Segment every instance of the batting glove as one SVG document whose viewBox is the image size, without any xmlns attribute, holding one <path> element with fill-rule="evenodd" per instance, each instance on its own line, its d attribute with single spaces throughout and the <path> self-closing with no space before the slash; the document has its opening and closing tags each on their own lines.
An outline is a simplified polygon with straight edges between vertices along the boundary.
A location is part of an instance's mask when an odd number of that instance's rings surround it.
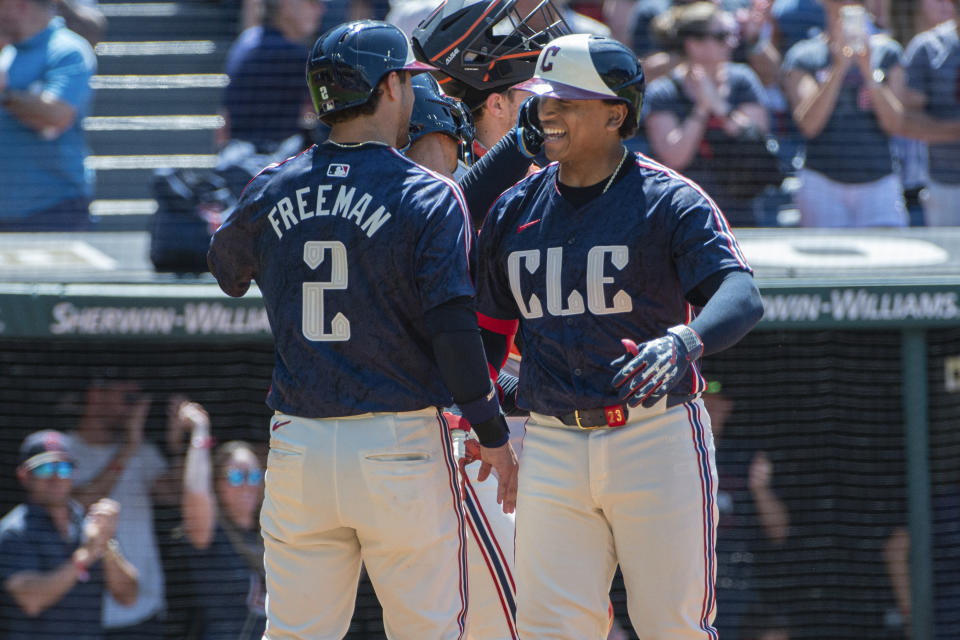
<svg viewBox="0 0 960 640">
<path fill-rule="evenodd" d="M 532 96 L 523 102 L 518 111 L 518 120 L 515 128 L 519 150 L 528 158 L 532 158 L 540 153 L 544 140 L 544 136 L 538 114 L 538 96 Z"/>
<path fill-rule="evenodd" d="M 697 333 L 684 324 L 669 328 L 666 336 L 643 343 L 639 347 L 627 338 L 620 341 L 628 352 L 610 363 L 619 370 L 612 380 L 613 387 L 618 390 L 620 398 L 631 407 L 641 405 L 646 408 L 652 407 L 670 391 L 683 376 L 691 364 L 703 354 L 703 344 Z"/>
</svg>

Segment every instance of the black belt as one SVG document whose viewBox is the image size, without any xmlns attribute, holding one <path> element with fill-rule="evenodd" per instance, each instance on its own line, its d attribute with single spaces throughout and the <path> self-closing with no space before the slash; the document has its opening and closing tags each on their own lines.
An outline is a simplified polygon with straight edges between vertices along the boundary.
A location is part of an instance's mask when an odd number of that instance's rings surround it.
<svg viewBox="0 0 960 640">
<path fill-rule="evenodd" d="M 625 426 L 628 415 L 628 407 L 625 403 L 596 409 L 578 410 L 556 417 L 564 424 L 586 430 L 611 427 L 612 428 Z M 673 407 L 695 399 L 696 395 L 669 395 L 667 399 L 667 408 Z"/>
</svg>

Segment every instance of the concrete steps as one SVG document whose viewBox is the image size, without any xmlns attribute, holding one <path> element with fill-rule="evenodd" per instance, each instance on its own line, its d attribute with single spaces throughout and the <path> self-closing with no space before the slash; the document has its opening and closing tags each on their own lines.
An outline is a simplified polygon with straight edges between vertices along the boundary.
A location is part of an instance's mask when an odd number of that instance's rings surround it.
<svg viewBox="0 0 960 640">
<path fill-rule="evenodd" d="M 151 188 L 154 169 L 172 167 L 210 167 L 215 163 L 214 131 L 223 123 L 217 114 L 227 79 L 223 72 L 226 53 L 236 34 L 239 6 L 182 1 L 178 2 L 104 2 L 99 5 L 109 20 L 105 40 L 97 45 L 98 74 L 93 78 L 94 98 L 90 116 L 83 123 L 91 153 L 86 166 L 96 170 L 95 201 L 90 210 L 98 217 L 98 230 L 145 230 L 156 207 Z"/>
</svg>

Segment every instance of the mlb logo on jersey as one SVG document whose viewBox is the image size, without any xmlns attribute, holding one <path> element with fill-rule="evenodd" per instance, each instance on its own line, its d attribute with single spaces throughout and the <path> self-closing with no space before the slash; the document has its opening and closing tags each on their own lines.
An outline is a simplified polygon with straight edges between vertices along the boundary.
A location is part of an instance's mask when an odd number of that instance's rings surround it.
<svg viewBox="0 0 960 640">
<path fill-rule="evenodd" d="M 328 166 L 327 177 L 343 178 L 347 177 L 350 169 L 350 165 L 346 164 L 332 164 Z"/>
</svg>

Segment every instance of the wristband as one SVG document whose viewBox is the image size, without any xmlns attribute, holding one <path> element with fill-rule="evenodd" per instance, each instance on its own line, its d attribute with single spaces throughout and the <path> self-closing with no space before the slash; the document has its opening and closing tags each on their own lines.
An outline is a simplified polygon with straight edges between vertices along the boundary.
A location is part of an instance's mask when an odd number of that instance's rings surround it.
<svg viewBox="0 0 960 640">
<path fill-rule="evenodd" d="M 212 448 L 215 444 L 215 439 L 211 436 L 207 435 L 203 436 L 197 435 L 199 436 L 194 436 L 191 440 L 191 447 L 199 449 L 208 449 Z"/>
<path fill-rule="evenodd" d="M 482 446 L 489 448 L 494 448 L 499 447 L 505 444 L 509 441 L 509 428 L 503 415 L 500 413 L 486 421 L 472 424 L 473 430 Z"/>
<path fill-rule="evenodd" d="M 72 560 L 75 571 L 76 578 L 78 582 L 85 583 L 89 581 L 90 577 L 87 567 L 83 562 L 76 558 L 73 558 Z"/>
<path fill-rule="evenodd" d="M 480 423 L 483 423 L 497 416 L 500 412 L 500 407 L 497 395 L 496 387 L 491 383 L 488 393 L 480 398 L 469 402 L 461 403 L 457 405 L 462 415 L 475 427 Z"/>
<path fill-rule="evenodd" d="M 703 344 L 701 338 L 693 329 L 686 325 L 678 325 L 667 329 L 667 333 L 677 338 L 685 348 L 687 352 L 686 358 L 690 363 L 700 358 L 703 352 Z"/>
</svg>

